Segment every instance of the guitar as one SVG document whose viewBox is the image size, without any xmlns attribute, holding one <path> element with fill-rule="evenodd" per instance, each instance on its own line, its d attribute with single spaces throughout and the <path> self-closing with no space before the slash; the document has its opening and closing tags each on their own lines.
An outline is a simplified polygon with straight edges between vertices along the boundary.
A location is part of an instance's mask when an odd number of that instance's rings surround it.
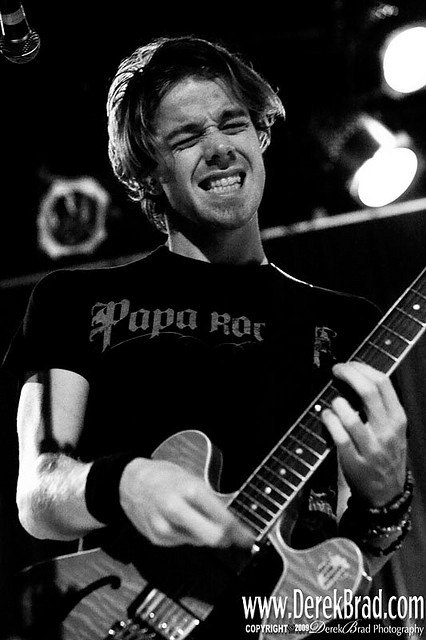
<svg viewBox="0 0 426 640">
<path fill-rule="evenodd" d="M 258 633 L 259 640 L 272 640 L 280 635 L 292 640 L 306 637 L 329 619 L 317 619 L 312 626 L 312 617 L 300 608 L 300 600 L 316 602 L 332 595 L 335 601 L 349 593 L 363 593 L 369 585 L 364 569 L 362 555 L 356 544 L 346 538 L 333 538 L 308 550 L 294 550 L 285 542 L 280 525 L 292 508 L 312 475 L 328 456 L 333 446 L 320 417 L 322 412 L 341 393 L 331 380 L 236 493 L 219 496 L 227 506 L 254 533 L 255 543 L 250 557 L 237 565 L 236 574 L 255 563 L 265 547 L 271 547 L 282 563 L 282 571 L 267 601 L 269 608 L 264 610 Z M 173 593 L 154 580 L 144 577 L 138 564 L 118 560 L 101 548 L 62 557 L 30 567 L 21 575 L 25 585 L 23 601 L 31 599 L 49 574 L 55 586 L 41 637 L 68 640 L 148 640 L 183 640 L 189 637 L 196 637 L 215 607 L 215 599 L 199 595 L 209 589 L 197 589 L 195 584 L 184 585 Z M 396 302 L 350 358 L 370 365 L 390 376 L 426 329 L 426 268 Z M 155 450 L 152 459 L 174 461 L 212 485 L 216 487 L 221 465 L 217 450 L 202 432 L 192 430 L 178 433 L 168 439 Z M 250 612 L 253 603 L 243 598 L 247 625 L 253 623 Z M 211 580 L 207 570 L 202 581 L 207 584 Z M 51 635 L 46 632 L 50 623 Z"/>
</svg>

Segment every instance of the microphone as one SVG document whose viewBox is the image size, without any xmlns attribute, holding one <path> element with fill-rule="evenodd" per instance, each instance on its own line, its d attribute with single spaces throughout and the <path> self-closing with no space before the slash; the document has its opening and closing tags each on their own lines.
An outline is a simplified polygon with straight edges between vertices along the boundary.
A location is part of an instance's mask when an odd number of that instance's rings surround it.
<svg viewBox="0 0 426 640">
<path fill-rule="evenodd" d="M 27 63 L 35 58 L 40 48 L 40 39 L 39 34 L 34 31 L 29 27 L 22 4 L 17 0 L 0 0 L 0 25 L 1 29 L 0 46 L 0 51 L 9 61 L 19 64 Z"/>
</svg>

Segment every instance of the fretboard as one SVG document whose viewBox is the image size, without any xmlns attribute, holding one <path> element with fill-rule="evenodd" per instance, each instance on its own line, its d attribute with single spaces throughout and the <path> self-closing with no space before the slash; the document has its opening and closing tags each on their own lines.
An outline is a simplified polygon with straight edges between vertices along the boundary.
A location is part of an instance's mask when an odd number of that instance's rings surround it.
<svg viewBox="0 0 426 640">
<path fill-rule="evenodd" d="M 260 541 L 294 498 L 303 488 L 307 481 L 326 458 L 333 446 L 331 439 L 320 417 L 323 410 L 331 405 L 332 401 L 341 393 L 331 380 L 244 484 L 233 499 L 229 507 L 253 532 Z M 392 307 L 349 359 L 364 362 L 388 375 L 393 372 L 421 336 L 426 327 L 426 268 Z"/>
</svg>

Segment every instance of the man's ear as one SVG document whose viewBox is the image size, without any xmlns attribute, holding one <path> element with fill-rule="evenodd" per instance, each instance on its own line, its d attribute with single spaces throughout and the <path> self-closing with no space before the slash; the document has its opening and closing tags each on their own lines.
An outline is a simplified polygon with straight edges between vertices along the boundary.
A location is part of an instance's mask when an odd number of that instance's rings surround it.
<svg viewBox="0 0 426 640">
<path fill-rule="evenodd" d="M 265 152 L 270 143 L 271 138 L 269 130 L 259 131 L 257 133 L 259 141 L 260 147 L 262 153 Z"/>
<path fill-rule="evenodd" d="M 160 182 L 155 176 L 149 175 L 144 180 L 144 186 L 147 193 L 153 196 L 158 196 L 162 194 L 163 190 L 162 186 Z"/>
</svg>

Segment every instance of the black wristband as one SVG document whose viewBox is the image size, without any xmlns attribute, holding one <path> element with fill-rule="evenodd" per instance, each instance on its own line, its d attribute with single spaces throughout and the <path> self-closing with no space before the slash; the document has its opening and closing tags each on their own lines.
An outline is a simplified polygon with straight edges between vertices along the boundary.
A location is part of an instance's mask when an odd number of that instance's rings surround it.
<svg viewBox="0 0 426 640">
<path fill-rule="evenodd" d="M 119 484 L 124 469 L 131 460 L 139 456 L 133 452 L 122 452 L 122 453 L 106 456 L 98 459 L 92 464 L 86 480 L 85 493 L 85 500 L 87 509 L 91 515 L 101 522 L 107 525 L 118 524 L 126 517 L 120 505 L 119 492 Z"/>
<path fill-rule="evenodd" d="M 356 496 L 351 496 L 348 501 L 348 508 L 344 513 L 340 521 L 339 530 L 340 535 L 347 536 L 356 542 L 361 548 L 378 557 L 385 556 L 400 548 L 411 527 L 411 506 L 413 495 L 414 483 L 412 473 L 408 469 L 403 492 L 381 507 L 371 507 Z"/>
<path fill-rule="evenodd" d="M 405 482 L 403 492 L 381 507 L 371 507 L 367 505 L 360 499 L 352 494 L 348 501 L 348 506 L 355 515 L 359 522 L 368 523 L 370 527 L 379 526 L 388 526 L 393 525 L 403 519 L 410 507 L 412 502 L 414 489 L 414 481 L 411 471 L 407 469 Z"/>
</svg>

